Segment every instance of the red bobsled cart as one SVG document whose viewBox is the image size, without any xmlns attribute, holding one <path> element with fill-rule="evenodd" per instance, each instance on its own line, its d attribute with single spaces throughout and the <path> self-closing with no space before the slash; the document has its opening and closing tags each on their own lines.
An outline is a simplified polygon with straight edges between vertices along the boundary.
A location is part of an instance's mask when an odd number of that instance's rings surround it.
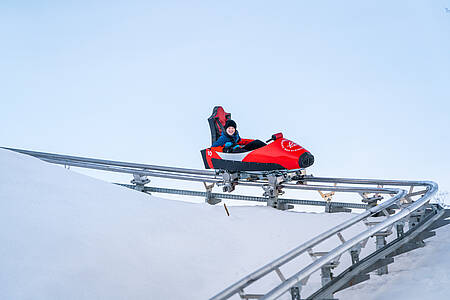
<svg viewBox="0 0 450 300">
<path fill-rule="evenodd" d="M 272 135 L 268 141 L 266 146 L 250 151 L 241 153 L 223 153 L 223 147 L 211 147 L 200 151 L 202 156 L 206 169 L 215 169 L 224 170 L 232 172 L 239 171 L 262 171 L 287 170 L 297 170 L 306 168 L 310 166 L 314 163 L 314 156 L 307 150 L 301 146 L 283 137 L 282 133 Z M 215 106 L 211 116 L 208 120 L 210 126 L 212 143 L 214 143 L 220 136 L 224 128 L 226 120 L 231 118 L 231 114 L 225 112 L 221 106 Z M 253 141 L 251 140 L 244 140 L 247 142 Z"/>
</svg>

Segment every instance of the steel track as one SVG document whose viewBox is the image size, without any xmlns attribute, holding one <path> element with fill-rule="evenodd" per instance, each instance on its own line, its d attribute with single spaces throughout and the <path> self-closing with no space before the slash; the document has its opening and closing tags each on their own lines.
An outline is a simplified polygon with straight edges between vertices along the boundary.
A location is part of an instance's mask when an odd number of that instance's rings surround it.
<svg viewBox="0 0 450 300">
<path fill-rule="evenodd" d="M 215 296 L 211 300 L 227 299 L 237 293 L 243 299 L 276 299 L 290 290 L 293 299 L 300 299 L 301 288 L 313 273 L 319 270 L 331 270 L 330 262 L 337 262 L 343 253 L 348 252 L 355 257 L 354 249 L 361 248 L 370 237 L 377 236 L 377 244 L 380 236 L 387 235 L 394 225 L 408 223 L 411 228 L 412 220 L 424 218 L 422 211 L 430 211 L 429 201 L 439 188 L 436 183 L 429 181 L 411 181 L 358 179 L 303 176 L 294 183 L 292 177 L 269 174 L 263 178 L 237 177 L 230 181 L 216 171 L 200 170 L 133 163 L 72 156 L 9 148 L 2 148 L 35 157 L 50 163 L 112 172 L 132 174 L 136 180 L 133 185 L 119 184 L 145 192 L 165 193 L 205 197 L 208 203 L 217 203 L 216 199 L 230 199 L 271 203 L 280 209 L 286 203 L 301 205 L 316 205 L 332 207 L 365 209 L 362 213 L 355 215 L 350 219 L 318 235 L 238 281 Z M 286 278 L 281 272 L 280 268 L 306 252 L 312 257 L 318 254 L 313 249 L 336 235 L 341 239 L 342 244 L 322 254 L 306 267 Z M 187 181 L 204 182 L 207 191 L 203 192 L 144 186 L 148 181 L 145 176 Z M 382 262 L 388 248 L 394 251 L 407 242 L 406 236 L 415 237 L 421 233 L 442 215 L 448 216 L 449 212 L 441 213 L 442 206 L 437 214 L 430 217 L 433 221 L 428 220 L 426 225 L 416 227 L 415 231 L 398 237 L 401 242 L 396 242 L 397 247 L 388 247 L 383 250 L 378 249 L 376 254 L 363 259 L 365 267 L 374 265 L 374 258 Z M 212 188 L 205 183 L 213 183 L 219 185 L 261 187 L 268 193 L 265 197 L 212 193 Z M 358 273 L 349 273 L 338 280 L 331 279 L 310 299 L 332 298 L 332 294 L 362 273 L 360 269 Z M 255 294 L 244 293 L 244 288 L 275 271 L 282 280 L 281 284 L 266 292 Z M 326 201 L 322 201 L 278 198 L 278 192 L 282 189 L 313 191 L 319 191 Z M 370 218 L 382 219 L 366 230 L 346 240 L 343 237 L 342 233 L 347 229 L 362 222 L 370 223 Z M 367 204 L 336 202 L 330 201 L 333 193 L 351 193 Z M 379 262 L 379 270 L 387 270 L 386 266 Z M 358 266 L 356 261 L 349 269 L 353 270 Z M 281 179 L 274 184 L 270 178 Z M 418 187 L 422 189 L 414 191 Z"/>
<path fill-rule="evenodd" d="M 422 186 L 426 188 L 425 193 L 416 201 L 408 203 L 402 201 L 408 196 L 408 192 L 402 189 L 398 189 L 396 195 L 379 205 L 373 207 L 345 222 L 317 236 L 303 244 L 295 248 L 272 262 L 238 281 L 215 296 L 210 299 L 212 300 L 227 299 L 233 295 L 239 293 L 242 299 L 248 299 L 256 297 L 255 294 L 247 294 L 251 297 L 247 297 L 243 290 L 251 284 L 272 272 L 280 272 L 280 268 L 290 262 L 295 258 L 304 253 L 311 251 L 316 246 L 356 224 L 372 216 L 376 216 L 381 212 L 385 212 L 387 208 L 396 203 L 401 209 L 393 215 L 386 212 L 385 220 L 353 237 L 342 244 L 331 250 L 298 272 L 287 278 L 282 283 L 266 293 L 258 294 L 257 299 L 277 299 L 285 293 L 294 288 L 301 289 L 302 282 L 307 281 L 312 274 L 354 247 L 360 245 L 364 241 L 399 221 L 406 218 L 426 205 L 430 199 L 436 192 L 438 187 L 434 182 L 420 181 L 405 181 L 383 180 L 357 179 L 331 178 L 312 178 L 306 180 L 317 182 L 331 182 L 351 184 L 368 184 L 406 186 L 411 187 L 418 186 Z"/>
</svg>

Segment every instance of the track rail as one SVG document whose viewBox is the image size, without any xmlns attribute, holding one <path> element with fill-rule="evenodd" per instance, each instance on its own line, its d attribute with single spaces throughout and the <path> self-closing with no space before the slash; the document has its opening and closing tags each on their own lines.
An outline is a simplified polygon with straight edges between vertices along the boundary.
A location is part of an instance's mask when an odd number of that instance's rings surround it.
<svg viewBox="0 0 450 300">
<path fill-rule="evenodd" d="M 135 169 L 140 169 L 169 172 L 187 174 L 214 176 L 216 171 L 202 170 L 162 166 L 118 161 L 98 159 L 75 156 L 63 155 L 51 153 L 34 151 L 4 147 L 0 147 L 0 148 L 36 157 L 43 160 L 58 164 L 63 164 L 67 161 L 66 165 L 72 165 L 73 162 L 84 163 L 89 163 L 99 165 L 105 165 L 110 166 L 123 167 Z"/>
<path fill-rule="evenodd" d="M 448 223 L 441 220 L 443 216 L 450 216 L 448 211 L 439 206 L 433 206 L 428 203 L 438 189 L 437 183 L 429 181 L 409 181 L 339 178 L 303 176 L 299 177 L 288 174 L 267 174 L 263 177 L 241 176 L 213 171 L 188 169 L 81 157 L 9 148 L 2 148 L 20 153 L 33 156 L 50 163 L 104 171 L 131 174 L 135 177 L 131 184 L 119 184 L 144 192 L 153 192 L 205 197 L 206 201 L 211 204 L 216 204 L 222 199 L 229 199 L 264 202 L 271 206 L 281 209 L 291 208 L 286 203 L 301 205 L 316 205 L 325 206 L 328 212 L 339 211 L 346 211 L 350 208 L 363 209 L 361 213 L 303 243 L 290 251 L 236 282 L 211 298 L 211 300 L 228 299 L 237 293 L 241 299 L 276 299 L 290 291 L 292 299 L 299 300 L 302 286 L 306 284 L 312 274 L 321 270 L 323 287 L 307 299 L 332 299 L 334 293 L 353 282 L 361 282 L 369 276 L 362 271 L 377 270 L 378 274 L 387 273 L 387 264 L 392 261 L 386 257 L 413 240 L 417 243 L 417 236 L 421 236 L 430 226 L 439 221 L 442 227 Z M 203 182 L 206 188 L 205 192 L 144 186 L 149 182 L 147 176 L 186 181 Z M 249 286 L 273 272 L 279 276 L 282 282 L 268 291 L 257 294 L 244 292 Z M 212 193 L 213 185 L 222 185 L 225 191 L 232 192 L 235 185 L 254 187 L 263 187 L 265 197 Z M 282 194 L 282 188 L 301 191 L 318 191 L 325 201 L 277 198 Z M 307 252 L 314 262 L 287 277 L 281 272 L 281 268 L 292 263 L 294 259 Z M 337 265 L 341 256 L 348 251 L 352 258 L 352 265 L 336 279 L 330 273 Z M 359 259 L 360 251 L 371 237 L 376 237 L 377 251 L 363 259 L 361 264 Z M 334 193 L 349 193 L 366 203 L 331 202 Z M 313 250 L 337 235 L 342 243 L 327 252 Z M 346 240 L 343 235 L 347 229 L 365 222 L 367 229 Z M 397 238 L 395 244 L 387 243 L 386 239 L 394 225 L 397 230 Z M 405 235 L 403 231 L 404 224 L 408 224 L 409 230 Z"/>
<path fill-rule="evenodd" d="M 344 253 L 355 247 L 360 247 L 363 242 L 378 233 L 382 233 L 387 228 L 406 218 L 421 209 L 429 202 L 431 197 L 435 194 L 438 188 L 436 183 L 429 181 L 406 181 L 384 180 L 358 179 L 332 178 L 309 178 L 304 181 L 332 183 L 361 184 L 391 185 L 405 187 L 409 187 L 410 193 L 403 189 L 397 189 L 393 197 L 378 205 L 373 207 L 343 223 L 325 232 L 302 244 L 285 254 L 254 272 L 250 274 L 211 298 L 211 300 L 227 299 L 235 294 L 239 294 L 244 299 L 251 299 L 243 292 L 245 288 L 272 272 L 280 273 L 280 268 L 290 262 L 295 258 L 304 253 L 312 252 L 312 249 L 335 235 L 340 234 L 346 229 L 350 227 L 382 212 L 385 214 L 385 220 L 375 225 L 360 233 L 331 250 L 298 272 L 283 280 L 283 282 L 266 293 L 256 294 L 252 294 L 251 298 L 264 299 L 276 299 L 289 291 L 294 295 L 293 299 L 301 299 L 298 291 L 298 298 L 296 293 L 291 290 L 295 288 L 300 291 L 302 283 L 306 282 L 313 273 L 330 264 L 333 260 L 338 258 Z M 421 186 L 426 189 L 417 201 L 408 201 L 413 191 L 411 187 Z M 386 210 L 396 206 L 400 209 L 392 215 Z M 329 297 L 333 295 L 326 295 Z"/>
<path fill-rule="evenodd" d="M 207 197 L 209 192 L 204 192 L 188 190 L 165 188 L 145 186 L 143 189 L 143 192 L 154 193 L 161 193 L 190 196 Z M 242 195 L 228 194 L 222 193 L 211 193 L 210 196 L 217 199 L 226 199 L 248 201 L 262 202 L 266 202 L 268 198 L 252 196 Z M 328 203 L 325 201 L 298 199 L 282 198 L 284 202 L 296 205 L 319 206 L 326 206 Z M 348 208 L 352 209 L 368 209 L 368 204 L 356 203 L 336 202 L 332 202 L 328 204 L 336 207 Z M 126 184 L 116 183 L 118 185 L 133 189 L 135 186 L 130 184 Z"/>
<path fill-rule="evenodd" d="M 401 254 L 408 250 L 408 244 L 416 245 L 412 248 L 423 246 L 420 242 L 425 238 L 434 236 L 434 232 L 427 230 L 439 220 L 448 216 L 449 211 L 444 209 L 439 205 L 432 205 L 428 212 L 423 216 L 422 220 L 404 234 L 398 234 L 396 239 L 392 241 L 383 247 L 377 250 L 360 261 L 352 265 L 320 289 L 308 297 L 307 300 L 318 299 L 322 299 L 342 289 L 347 287 L 348 282 L 355 281 L 364 276 L 367 272 L 371 270 L 371 267 L 375 262 Z"/>
<path fill-rule="evenodd" d="M 3 147 L 0 148 L 32 156 L 47 162 L 55 164 L 119 173 L 124 173 L 133 175 L 155 177 L 177 180 L 203 182 L 222 184 L 224 183 L 223 177 L 215 171 L 190 169 L 186 168 L 179 168 L 126 162 L 89 158 L 26 150 Z M 369 187 L 359 188 L 361 187 L 324 185 L 304 185 L 292 184 L 288 182 L 282 182 L 282 189 L 313 191 L 326 191 L 337 192 L 360 193 L 374 193 L 385 194 L 396 193 L 396 190 L 383 188 Z M 267 185 L 267 181 L 257 180 L 251 180 L 235 179 L 236 184 L 253 187 L 260 187 Z M 304 181 L 311 181 L 326 183 L 334 183 L 329 180 L 314 179 L 310 178 Z M 366 208 L 358 205 L 356 208 Z M 349 202 L 347 206 L 353 206 Z M 335 202 L 333 205 L 337 206 Z"/>
</svg>

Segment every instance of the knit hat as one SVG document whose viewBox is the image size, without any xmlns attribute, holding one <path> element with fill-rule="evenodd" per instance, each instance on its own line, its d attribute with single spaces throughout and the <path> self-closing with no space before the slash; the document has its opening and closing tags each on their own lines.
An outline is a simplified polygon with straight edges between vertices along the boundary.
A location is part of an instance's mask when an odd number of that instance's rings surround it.
<svg viewBox="0 0 450 300">
<path fill-rule="evenodd" d="M 237 125 L 236 122 L 230 119 L 228 119 L 225 124 L 224 128 L 225 130 L 229 127 L 235 127 L 233 128 L 237 129 Z"/>
</svg>

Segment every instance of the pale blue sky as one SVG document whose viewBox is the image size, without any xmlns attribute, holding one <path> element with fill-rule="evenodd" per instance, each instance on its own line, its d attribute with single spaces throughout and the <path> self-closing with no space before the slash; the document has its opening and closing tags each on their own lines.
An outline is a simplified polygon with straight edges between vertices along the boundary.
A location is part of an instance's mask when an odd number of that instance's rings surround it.
<svg viewBox="0 0 450 300">
<path fill-rule="evenodd" d="M 209 145 L 210 137 L 206 119 L 215 105 L 221 104 L 232 113 L 242 137 L 266 139 L 273 133 L 281 131 L 289 138 L 309 149 L 317 158 L 311 172 L 317 176 L 330 176 L 436 180 L 443 189 L 450 190 L 450 161 L 448 153 L 450 144 L 450 14 L 445 11 L 449 1 L 90 1 L 1 1 L 0 6 L 0 145 L 42 151 L 203 169 L 199 150 Z"/>
</svg>

